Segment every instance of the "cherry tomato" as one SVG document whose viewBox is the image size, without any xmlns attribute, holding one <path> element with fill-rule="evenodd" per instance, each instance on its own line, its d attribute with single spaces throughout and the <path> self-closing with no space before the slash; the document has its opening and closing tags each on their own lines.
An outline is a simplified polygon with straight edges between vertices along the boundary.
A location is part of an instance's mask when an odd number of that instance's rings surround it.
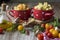
<svg viewBox="0 0 60 40">
<path fill-rule="evenodd" d="M 45 32 L 46 36 L 49 32 L 47 29 Z"/>
<path fill-rule="evenodd" d="M 38 34 L 37 36 L 38 40 L 43 40 L 43 34 Z"/>
<path fill-rule="evenodd" d="M 60 37 L 60 32 L 58 35 L 59 39 Z"/>
<path fill-rule="evenodd" d="M 52 38 L 52 34 L 50 33 L 49 33 L 46 35 L 50 38 Z"/>
<path fill-rule="evenodd" d="M 0 33 L 3 33 L 3 28 L 0 28 Z"/>
<path fill-rule="evenodd" d="M 45 33 L 47 30 L 49 33 L 49 29 L 45 29 Z"/>
<path fill-rule="evenodd" d="M 55 29 L 52 33 L 53 37 L 58 37 L 59 32 L 56 30 Z"/>
<path fill-rule="evenodd" d="M 49 29 L 51 29 L 55 26 L 52 25 L 50 25 Z"/>
<path fill-rule="evenodd" d="M 45 28 L 45 24 L 43 23 L 42 25 L 41 23 L 41 27 Z"/>
<path fill-rule="evenodd" d="M 20 31 L 24 29 L 23 25 L 19 25 L 18 28 L 19 32 Z"/>
<path fill-rule="evenodd" d="M 49 29 L 50 24 L 46 23 L 45 26 L 46 29 Z"/>
<path fill-rule="evenodd" d="M 48 31 L 51 33 L 56 29 L 53 28 Z"/>
</svg>

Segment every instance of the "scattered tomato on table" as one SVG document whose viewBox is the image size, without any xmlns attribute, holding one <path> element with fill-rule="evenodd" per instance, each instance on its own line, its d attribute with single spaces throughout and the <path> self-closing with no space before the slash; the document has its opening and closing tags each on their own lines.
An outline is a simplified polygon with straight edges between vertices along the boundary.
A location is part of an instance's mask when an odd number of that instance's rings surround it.
<svg viewBox="0 0 60 40">
<path fill-rule="evenodd" d="M 3 28 L 0 28 L 0 34 L 4 33 L 3 32 Z"/>
<path fill-rule="evenodd" d="M 50 38 L 52 38 L 53 37 L 51 33 L 49 33 L 46 35 Z"/>
<path fill-rule="evenodd" d="M 49 29 L 51 29 L 55 26 L 51 25 L 50 24 Z"/>
<path fill-rule="evenodd" d="M 58 37 L 58 33 L 59 34 L 57 30 L 54 30 L 52 33 L 53 37 Z"/>
<path fill-rule="evenodd" d="M 45 30 L 45 31 L 46 36 L 49 32 L 49 30 Z"/>
<path fill-rule="evenodd" d="M 46 29 L 49 29 L 50 24 L 48 23 L 46 23 L 45 26 Z"/>
<path fill-rule="evenodd" d="M 0 27 L 4 29 L 6 29 L 12 26 L 14 24 L 12 22 L 5 20 L 4 19 L 2 23 L 0 23 Z"/>
<path fill-rule="evenodd" d="M 51 33 L 56 29 L 53 28 L 48 31 Z"/>
<path fill-rule="evenodd" d="M 24 29 L 23 25 L 19 25 L 18 28 L 19 31 L 22 31 Z"/>
<path fill-rule="evenodd" d="M 58 38 L 60 38 L 60 32 L 58 35 Z"/>
<path fill-rule="evenodd" d="M 6 29 L 6 31 L 11 32 L 11 31 L 15 31 L 16 30 L 18 25 L 20 24 L 16 23 L 14 24 L 10 27 Z"/>
<path fill-rule="evenodd" d="M 41 27 L 45 28 L 45 24 L 43 23 L 42 22 Z"/>
<path fill-rule="evenodd" d="M 43 34 L 39 34 L 41 33 L 37 34 L 37 36 L 38 40 L 43 40 L 43 36 L 44 38 Z"/>
<path fill-rule="evenodd" d="M 10 27 L 14 24 L 12 22 L 7 22 L 7 23 Z"/>
</svg>

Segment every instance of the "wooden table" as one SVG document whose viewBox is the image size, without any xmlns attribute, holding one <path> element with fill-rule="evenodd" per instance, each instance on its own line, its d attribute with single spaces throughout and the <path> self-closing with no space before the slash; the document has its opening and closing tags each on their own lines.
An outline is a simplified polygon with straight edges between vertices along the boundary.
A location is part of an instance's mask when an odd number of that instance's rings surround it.
<svg viewBox="0 0 60 40">
<path fill-rule="evenodd" d="M 7 32 L 4 34 L 0 34 L 0 40 L 36 40 L 36 39 L 33 32 L 30 32 L 30 35 L 21 34 L 21 33 L 17 31 L 15 32 L 11 32 L 7 33 Z"/>
</svg>

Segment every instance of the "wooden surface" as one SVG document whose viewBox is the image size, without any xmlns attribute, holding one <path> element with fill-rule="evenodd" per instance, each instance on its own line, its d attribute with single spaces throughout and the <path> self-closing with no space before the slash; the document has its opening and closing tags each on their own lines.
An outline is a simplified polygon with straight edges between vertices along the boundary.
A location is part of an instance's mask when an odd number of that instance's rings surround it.
<svg viewBox="0 0 60 40">
<path fill-rule="evenodd" d="M 21 32 L 15 31 L 17 32 L 8 32 L 10 33 L 4 32 L 6 33 L 2 35 L 1 33 L 0 36 L 0 40 L 36 40 L 36 39 L 33 32 L 32 33 L 31 31 L 29 36 L 24 34 L 19 33 Z M 60 7 L 59 3 L 50 3 L 53 5 L 55 14 L 55 15 L 53 16 L 58 17 L 60 18 Z M 29 4 L 30 6 L 31 4 L 32 3 Z M 31 7 L 32 7 L 33 6 L 31 6 Z"/>
<path fill-rule="evenodd" d="M 15 31 L 17 32 L 13 32 L 7 33 L 6 31 L 6 33 L 2 35 L 0 33 L 0 40 L 36 40 L 35 36 L 34 38 L 34 33 L 33 32 L 29 34 L 31 35 L 20 34 L 22 33 Z"/>
</svg>

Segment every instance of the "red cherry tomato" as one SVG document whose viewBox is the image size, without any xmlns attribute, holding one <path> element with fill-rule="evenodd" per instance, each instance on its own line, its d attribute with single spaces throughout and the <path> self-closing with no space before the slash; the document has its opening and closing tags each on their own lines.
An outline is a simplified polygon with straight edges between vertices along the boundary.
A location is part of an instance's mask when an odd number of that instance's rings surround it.
<svg viewBox="0 0 60 40">
<path fill-rule="evenodd" d="M 43 23 L 42 25 L 41 23 L 41 27 L 45 28 L 45 24 Z"/>
<path fill-rule="evenodd" d="M 45 32 L 46 36 L 49 32 L 47 29 Z"/>
<path fill-rule="evenodd" d="M 49 31 L 49 29 L 45 29 L 45 31 Z"/>
<path fill-rule="evenodd" d="M 37 36 L 38 40 L 43 40 L 43 34 L 38 34 Z"/>
<path fill-rule="evenodd" d="M 50 25 L 49 29 L 51 29 L 55 26 L 52 25 Z"/>
<path fill-rule="evenodd" d="M 49 33 L 46 35 L 50 38 L 52 38 L 52 34 L 50 33 Z"/>
<path fill-rule="evenodd" d="M 0 33 L 3 33 L 3 28 L 0 28 Z"/>
</svg>

